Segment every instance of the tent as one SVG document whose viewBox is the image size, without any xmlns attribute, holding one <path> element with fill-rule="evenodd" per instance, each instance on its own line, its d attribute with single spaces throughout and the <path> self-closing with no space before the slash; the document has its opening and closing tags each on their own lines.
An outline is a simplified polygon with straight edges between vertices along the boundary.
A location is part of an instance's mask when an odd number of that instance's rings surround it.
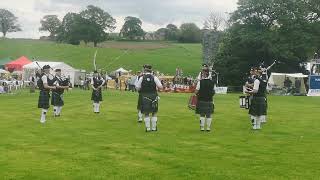
<svg viewBox="0 0 320 180">
<path fill-rule="evenodd" d="M 6 58 L 0 59 L 0 69 L 4 69 L 5 68 L 5 64 L 11 61 L 12 61 L 12 59 L 8 57 Z"/>
<path fill-rule="evenodd" d="M 306 94 L 306 89 L 304 81 L 304 78 L 308 78 L 308 75 L 304 75 L 301 73 L 294 73 L 290 74 L 284 73 L 271 73 L 268 83 L 268 86 L 274 90 L 282 90 L 284 87 L 284 81 L 286 77 L 290 77 L 289 78 L 292 82 L 294 87 L 295 79 L 296 78 L 298 78 L 301 82 L 301 87 L 300 91 L 302 94 Z"/>
<path fill-rule="evenodd" d="M 31 77 L 35 75 L 36 71 L 40 70 L 40 66 L 42 68 L 43 66 L 48 65 L 52 68 L 51 73 L 52 74 L 54 74 L 54 70 L 57 69 L 61 69 L 62 71 L 62 75 L 63 75 L 70 78 L 70 82 L 74 85 L 76 72 L 78 71 L 80 71 L 75 69 L 69 65 L 63 62 L 50 62 L 48 61 L 44 62 L 37 61 L 33 62 L 24 66 L 23 67 L 23 79 L 25 80 L 29 80 L 30 78 Z"/>
<path fill-rule="evenodd" d="M 0 69 L 0 74 L 7 74 L 11 72 L 5 71 L 7 70 Z"/>
<path fill-rule="evenodd" d="M 128 71 L 123 68 L 120 68 L 115 71 L 115 72 L 128 73 L 130 71 Z"/>
<path fill-rule="evenodd" d="M 24 65 L 26 65 L 32 63 L 32 61 L 31 61 L 27 58 L 24 56 L 23 56 L 19 58 L 18 59 L 13 61 L 6 64 L 5 65 L 6 68 L 10 71 L 22 71 Z"/>
</svg>

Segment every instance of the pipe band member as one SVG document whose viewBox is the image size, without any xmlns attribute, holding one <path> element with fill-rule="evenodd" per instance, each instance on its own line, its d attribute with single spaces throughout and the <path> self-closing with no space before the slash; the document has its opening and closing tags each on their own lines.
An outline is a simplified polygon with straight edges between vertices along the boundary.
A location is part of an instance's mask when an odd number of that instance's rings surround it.
<svg viewBox="0 0 320 180">
<path fill-rule="evenodd" d="M 62 108 L 64 105 L 64 100 L 63 98 L 64 90 L 69 88 L 69 84 L 68 79 L 66 79 L 62 78 L 61 73 L 61 69 L 56 69 L 55 72 L 56 73 L 53 82 L 54 80 L 54 84 L 52 85 L 56 86 L 56 89 L 52 90 L 51 106 L 52 105 L 53 105 L 54 115 L 54 117 L 59 117 L 61 114 Z"/>
<path fill-rule="evenodd" d="M 215 85 L 213 80 L 211 78 L 209 72 L 209 70 L 203 70 L 201 79 L 197 84 L 195 93 L 198 97 L 198 101 L 196 107 L 196 114 L 200 114 L 200 130 L 203 131 L 205 130 L 205 123 L 206 125 L 206 130 L 211 132 L 212 115 L 214 112 L 214 107 L 213 96 L 215 95 L 215 91 L 214 89 Z"/>
<path fill-rule="evenodd" d="M 137 90 L 140 91 L 141 97 L 141 111 L 145 116 L 145 122 L 146 132 L 155 131 L 157 131 L 157 121 L 158 103 L 159 97 L 157 91 L 158 90 L 163 88 L 163 87 L 160 81 L 157 77 L 152 74 L 152 66 L 150 65 L 144 65 L 144 72 L 143 76 L 139 79 L 136 85 Z M 151 117 L 150 119 L 150 115 L 151 113 Z"/>
<path fill-rule="evenodd" d="M 94 71 L 94 73 L 91 82 L 92 90 L 93 88 L 91 99 L 93 102 L 93 110 L 96 114 L 100 113 L 100 103 L 102 100 L 102 88 L 104 85 L 105 84 L 105 80 L 101 77 L 97 71 Z"/>
<path fill-rule="evenodd" d="M 261 129 L 261 122 L 263 122 L 265 117 L 267 113 L 267 109 L 266 92 L 267 83 L 262 79 L 262 71 L 258 70 L 254 72 L 256 72 L 256 78 L 254 81 L 254 85 L 252 90 L 247 90 L 246 94 L 247 93 L 248 93 L 252 95 L 251 105 L 249 111 L 249 115 L 251 115 L 252 119 L 252 129 L 255 130 Z"/>
<path fill-rule="evenodd" d="M 53 85 L 53 80 L 49 78 L 50 72 L 50 68 L 52 68 L 48 65 L 45 65 L 42 69 L 42 74 L 41 72 L 40 77 L 37 83 L 38 86 L 40 91 L 38 103 L 38 108 L 41 108 L 42 110 L 40 122 L 43 123 L 47 122 L 46 121 L 46 115 L 50 106 L 49 102 L 50 96 L 50 90 L 55 90 L 56 88 L 57 87 Z"/>
</svg>

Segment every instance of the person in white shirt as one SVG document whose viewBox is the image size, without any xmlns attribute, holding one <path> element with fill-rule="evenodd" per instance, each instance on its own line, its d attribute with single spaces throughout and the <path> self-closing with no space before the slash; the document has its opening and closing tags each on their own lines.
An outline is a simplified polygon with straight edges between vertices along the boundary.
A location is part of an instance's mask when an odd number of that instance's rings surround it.
<svg viewBox="0 0 320 180">
<path fill-rule="evenodd" d="M 138 81 L 136 85 L 137 90 L 140 91 L 141 95 L 141 112 L 145 115 L 145 119 L 144 117 L 145 122 L 146 132 L 154 131 L 158 130 L 157 126 L 157 122 L 158 102 L 159 98 L 158 94 L 158 90 L 163 88 L 163 87 L 160 81 L 157 77 L 152 74 L 152 66 L 150 65 L 144 65 L 144 75 Z M 151 119 L 150 117 L 151 114 Z"/>
<path fill-rule="evenodd" d="M 91 99 L 93 102 L 93 110 L 96 114 L 100 113 L 100 103 L 102 100 L 102 87 L 104 86 L 105 82 L 105 80 L 101 77 L 97 71 L 94 71 L 94 74 L 92 79 L 91 82 L 92 90 L 93 88 Z"/>
<path fill-rule="evenodd" d="M 49 78 L 50 70 L 51 67 L 49 65 L 45 65 L 42 69 L 43 69 L 43 73 L 40 76 L 40 78 L 37 83 L 40 90 L 40 93 L 38 103 L 38 108 L 41 108 L 42 110 L 40 122 L 43 123 L 47 122 L 46 121 L 46 115 L 50 106 L 49 102 L 50 96 L 50 90 L 52 90 L 56 89 L 56 86 L 53 86 L 53 83 L 51 79 Z"/>
</svg>

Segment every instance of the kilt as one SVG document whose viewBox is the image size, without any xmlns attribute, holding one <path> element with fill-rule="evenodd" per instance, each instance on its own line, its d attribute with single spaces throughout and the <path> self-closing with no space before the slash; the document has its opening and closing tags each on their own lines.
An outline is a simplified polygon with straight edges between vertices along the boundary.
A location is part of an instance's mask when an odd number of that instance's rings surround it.
<svg viewBox="0 0 320 180">
<path fill-rule="evenodd" d="M 38 108 L 47 109 L 49 109 L 50 105 L 49 103 L 50 95 L 49 91 L 45 91 L 41 90 L 39 96 L 38 104 Z"/>
<path fill-rule="evenodd" d="M 139 93 L 138 99 L 137 110 L 141 110 L 142 102 L 142 95 Z"/>
<path fill-rule="evenodd" d="M 155 93 L 151 94 L 141 94 L 141 112 L 144 114 L 154 113 L 158 112 L 158 95 Z"/>
<path fill-rule="evenodd" d="M 51 105 L 56 106 L 63 106 L 64 104 L 63 98 L 63 94 L 60 94 L 56 92 L 52 92 Z"/>
<path fill-rule="evenodd" d="M 198 101 L 196 107 L 196 114 L 204 114 L 206 115 L 213 114 L 214 110 L 214 106 L 213 102 L 203 101 Z"/>
<path fill-rule="evenodd" d="M 251 103 L 250 109 L 249 110 L 249 114 L 253 116 L 259 116 L 266 115 L 267 107 L 266 98 L 264 97 L 253 97 Z"/>
<path fill-rule="evenodd" d="M 92 93 L 91 100 L 97 103 L 101 101 L 102 101 L 102 94 L 101 89 L 97 90 L 93 90 Z"/>
</svg>

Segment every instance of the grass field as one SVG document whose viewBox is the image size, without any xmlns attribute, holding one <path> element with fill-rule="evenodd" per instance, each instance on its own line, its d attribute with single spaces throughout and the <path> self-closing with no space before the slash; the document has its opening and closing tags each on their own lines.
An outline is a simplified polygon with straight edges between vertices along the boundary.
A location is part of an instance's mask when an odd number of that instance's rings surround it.
<svg viewBox="0 0 320 180">
<path fill-rule="evenodd" d="M 0 179 L 76 179 L 197 179 L 228 179 L 232 180 L 241 179 L 247 180 L 256 179 L 262 180 L 279 179 L 320 179 L 320 173 L 319 109 L 320 99 L 312 97 L 269 97 L 269 120 L 261 131 L 251 131 L 247 111 L 238 107 L 238 95 L 234 94 L 226 95 L 219 95 L 215 96 L 216 110 L 214 120 L 214 131 L 210 133 L 199 131 L 198 118 L 185 106 L 189 95 L 181 94 L 161 94 L 159 118 L 159 131 L 155 133 L 145 133 L 143 124 L 138 124 L 136 117 L 136 105 L 137 95 L 132 93 L 113 91 L 104 92 L 104 101 L 102 105 L 102 113 L 98 115 L 92 113 L 89 91 L 74 90 L 65 94 L 66 104 L 64 108 L 62 117 L 56 119 L 52 118 L 52 108 L 49 113 L 48 122 L 44 125 L 39 123 L 40 110 L 36 108 L 38 94 L 30 94 L 24 91 L 14 95 L 0 95 Z"/>
<path fill-rule="evenodd" d="M 185 75 L 191 75 L 195 76 L 199 70 L 202 56 L 201 45 L 199 44 L 180 44 L 160 42 L 105 42 L 107 43 L 102 43 L 98 49 L 97 64 L 98 68 L 109 72 L 117 69 L 120 67 L 124 67 L 125 69 L 137 71 L 137 70 L 141 70 L 142 65 L 148 63 L 153 65 L 155 69 L 166 74 L 174 74 L 176 67 L 181 67 L 183 70 Z M 76 68 L 80 69 L 93 70 L 93 65 L 92 60 L 96 48 L 81 46 L 76 46 L 64 44 L 59 44 L 47 41 L 31 40 L 0 39 L 0 59 L 8 57 L 17 58 L 24 55 L 31 59 L 34 58 L 44 61 L 62 61 Z"/>
</svg>

